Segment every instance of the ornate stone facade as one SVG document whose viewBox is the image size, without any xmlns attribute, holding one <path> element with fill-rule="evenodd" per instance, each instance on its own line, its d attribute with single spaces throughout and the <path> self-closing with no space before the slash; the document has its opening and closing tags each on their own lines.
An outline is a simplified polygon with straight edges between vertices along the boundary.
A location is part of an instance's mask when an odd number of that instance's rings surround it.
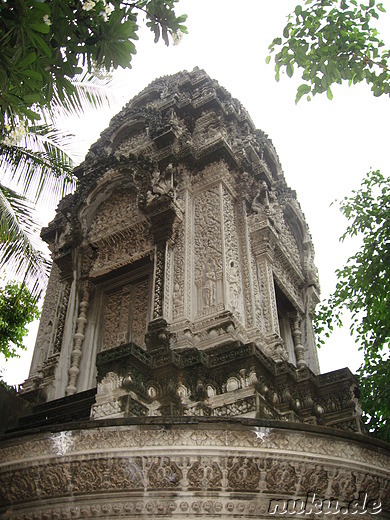
<svg viewBox="0 0 390 520">
<path fill-rule="evenodd" d="M 203 71 L 197 69 L 158 79 L 133 99 L 112 121 L 75 172 L 79 179 L 76 193 L 63 199 L 53 222 L 41 233 L 51 249 L 54 262 L 29 379 L 24 383 L 22 395 L 35 406 L 31 415 L 20 419 L 19 430 L 52 427 L 57 433 L 28 434 L 23 440 L 6 439 L 0 463 L 0 493 L 9 518 L 53 518 L 167 516 L 268 517 L 266 508 L 272 498 L 299 497 L 312 491 L 323 497 L 337 494 L 339 500 L 351 500 L 366 490 L 385 505 L 388 488 L 388 453 L 383 445 L 359 447 L 363 441 L 357 382 L 347 368 L 320 376 L 311 319 L 319 289 L 311 237 L 294 191 L 288 187 L 272 141 L 256 128 L 242 105 Z M 55 426 L 74 421 L 86 421 L 82 429 Z M 355 439 L 353 455 L 341 432 L 345 431 Z M 332 442 L 329 432 L 339 432 Z"/>
<path fill-rule="evenodd" d="M 75 172 L 80 179 L 76 193 L 62 201 L 55 219 L 43 233 L 51 248 L 59 279 L 50 283 L 48 294 L 68 290 L 66 321 L 56 339 L 58 355 L 52 362 L 51 377 L 43 385 L 36 375 L 43 363 L 39 357 L 34 365 L 24 390 L 41 389 L 50 400 L 94 387 L 94 361 L 99 352 L 131 342 L 147 350 L 165 348 L 178 351 L 189 348 L 204 350 L 233 342 L 254 343 L 259 350 L 277 363 L 289 362 L 299 368 L 309 367 L 314 374 L 319 373 L 310 315 L 318 299 L 318 282 L 309 232 L 294 192 L 287 187 L 279 161 L 271 142 L 263 132 L 257 130 L 242 105 L 200 69 L 157 80 L 129 103 L 91 149 L 85 161 Z M 37 345 L 43 360 L 51 349 L 41 336 L 48 335 L 57 318 L 44 315 Z M 134 272 L 150 269 L 150 284 L 140 298 L 134 294 Z M 80 305 L 85 311 L 85 330 L 80 330 Z M 88 304 L 83 303 L 83 286 L 88 283 Z M 64 382 L 65 366 L 72 383 Z M 134 325 L 139 332 L 130 332 Z"/>
</svg>

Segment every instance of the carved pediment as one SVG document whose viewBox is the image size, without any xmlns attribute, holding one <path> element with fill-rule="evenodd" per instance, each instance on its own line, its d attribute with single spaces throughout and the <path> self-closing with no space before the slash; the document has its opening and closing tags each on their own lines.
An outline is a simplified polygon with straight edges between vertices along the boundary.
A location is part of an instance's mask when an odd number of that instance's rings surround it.
<svg viewBox="0 0 390 520">
<path fill-rule="evenodd" d="M 110 197 L 100 204 L 95 213 L 90 225 L 88 232 L 88 238 L 93 243 L 97 242 L 111 235 L 128 229 L 145 220 L 145 217 L 138 207 L 137 194 L 127 189 L 118 189 L 112 193 Z"/>
<path fill-rule="evenodd" d="M 146 221 L 138 223 L 132 228 L 109 235 L 98 243 L 98 251 L 90 272 L 91 277 L 99 276 L 132 263 L 148 255 L 153 249 L 154 243 L 150 228 Z"/>
</svg>

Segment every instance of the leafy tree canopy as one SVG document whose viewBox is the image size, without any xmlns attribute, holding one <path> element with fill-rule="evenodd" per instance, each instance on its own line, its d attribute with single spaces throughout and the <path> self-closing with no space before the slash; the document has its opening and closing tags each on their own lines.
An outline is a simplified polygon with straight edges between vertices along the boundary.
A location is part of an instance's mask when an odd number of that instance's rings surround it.
<svg viewBox="0 0 390 520">
<path fill-rule="evenodd" d="M 358 373 L 361 391 L 361 402 L 368 427 L 385 440 L 390 441 L 390 276 L 390 178 L 386 178 L 378 171 L 371 171 L 365 177 L 359 190 L 353 191 L 351 196 L 344 198 L 340 205 L 342 213 L 349 219 L 349 225 L 341 240 L 354 236 L 361 236 L 363 245 L 347 262 L 345 266 L 336 272 L 338 280 L 335 290 L 317 311 L 316 328 L 320 343 L 324 343 L 324 337 L 328 337 L 333 329 L 333 324 L 342 325 L 341 312 L 347 308 L 352 316 L 351 330 L 356 336 L 364 355 L 364 362 Z"/>
<path fill-rule="evenodd" d="M 175 16 L 175 0 L 14 0 L 0 3 L 0 108 L 3 116 L 0 121 L 0 133 L 6 134 L 19 120 L 28 119 L 32 121 L 40 119 L 40 112 L 37 108 L 52 108 L 77 95 L 77 89 L 71 80 L 83 71 L 106 70 L 130 67 L 132 55 L 137 52 L 134 42 L 137 38 L 137 19 L 140 15 L 146 19 L 146 24 L 153 32 L 157 42 L 161 37 L 167 46 L 170 37 L 174 37 L 180 32 L 186 32 L 185 15 Z"/>
<path fill-rule="evenodd" d="M 280 71 L 284 70 L 289 78 L 293 76 L 295 67 L 301 68 L 303 83 L 298 87 L 296 98 L 297 103 L 305 94 L 310 101 L 310 96 L 326 92 L 329 99 L 333 98 L 331 87 L 334 83 L 341 83 L 346 80 L 350 85 L 365 81 L 370 85 L 375 97 L 390 93 L 390 70 L 388 66 L 390 51 L 380 37 L 374 25 L 380 14 L 385 11 L 382 3 L 376 3 L 376 0 L 363 0 L 362 4 L 355 0 L 306 0 L 304 5 L 297 5 L 294 13 L 288 17 L 288 22 L 283 31 L 283 36 L 275 38 L 269 48 L 274 54 L 276 78 L 279 81 Z M 271 62 L 271 56 L 267 56 L 266 61 Z"/>
<path fill-rule="evenodd" d="M 39 317 L 37 304 L 37 300 L 23 284 L 19 284 L 8 282 L 5 287 L 0 289 L 0 352 L 4 355 L 6 359 L 13 357 L 18 357 L 17 349 L 25 349 L 23 342 L 23 338 L 27 333 L 26 325 Z"/>
</svg>

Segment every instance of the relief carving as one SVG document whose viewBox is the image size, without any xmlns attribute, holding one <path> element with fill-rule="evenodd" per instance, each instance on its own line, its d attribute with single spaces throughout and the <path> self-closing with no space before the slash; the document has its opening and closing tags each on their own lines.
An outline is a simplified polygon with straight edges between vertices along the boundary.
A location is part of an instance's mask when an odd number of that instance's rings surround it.
<svg viewBox="0 0 390 520">
<path fill-rule="evenodd" d="M 195 282 L 197 290 L 197 315 L 201 316 L 209 313 L 214 312 L 223 306 L 222 270 L 222 239 L 220 213 L 220 197 L 218 187 L 214 187 L 196 196 L 194 209 L 195 221 L 195 242 L 194 246 L 195 260 Z"/>
<path fill-rule="evenodd" d="M 318 496 L 322 497 L 327 496 L 327 491 L 329 482 L 329 478 L 328 474 L 324 469 L 320 467 L 316 467 L 305 471 L 302 477 L 300 487 L 301 485 L 300 492 L 301 494 L 314 493 Z M 342 496 L 342 490 L 340 488 L 338 495 L 335 496 Z M 353 496 L 353 493 L 350 495 Z"/>
<path fill-rule="evenodd" d="M 93 217 L 88 234 L 90 242 L 96 242 L 107 236 L 122 230 L 132 227 L 139 222 L 145 220 L 144 215 L 139 211 L 137 200 L 137 194 L 131 190 L 117 190 L 105 201 L 99 206 Z"/>
<path fill-rule="evenodd" d="M 44 364 L 49 357 L 60 350 L 65 317 L 69 298 L 70 286 L 69 282 L 61 282 L 59 269 L 57 265 L 53 263 L 50 275 L 50 280 L 46 294 L 45 301 L 42 311 L 39 329 L 36 342 L 36 346 L 30 370 L 30 376 L 42 375 L 41 380 L 44 374 L 39 374 Z M 27 391 L 32 384 L 32 381 L 27 380 L 24 384 Z"/>
<path fill-rule="evenodd" d="M 149 225 L 145 222 L 139 222 L 132 228 L 112 235 L 99 242 L 97 256 L 91 268 L 90 275 L 94 277 L 132 263 L 133 262 L 148 255 L 153 248 L 153 239 Z"/>
<path fill-rule="evenodd" d="M 146 204 L 148 205 L 155 201 L 158 197 L 162 195 L 166 195 L 173 199 L 175 198 L 174 177 L 174 169 L 171 163 L 161 174 L 159 170 L 155 170 L 152 174 L 151 181 L 151 185 L 147 193 L 146 198 Z"/>
<path fill-rule="evenodd" d="M 249 458 L 239 457 L 237 461 L 233 459 L 229 459 L 228 464 L 231 467 L 228 472 L 228 486 L 235 490 L 255 490 L 258 488 L 260 479 L 260 471 L 256 463 Z"/>
<path fill-rule="evenodd" d="M 229 303 L 232 309 L 238 316 L 243 317 L 242 286 L 240 267 L 239 245 L 238 238 L 238 228 L 235 207 L 232 198 L 225 188 L 223 190 L 223 226 L 225 247 L 226 263 L 227 280 L 229 288 Z"/>
<path fill-rule="evenodd" d="M 121 287 L 107 295 L 105 306 L 105 321 L 103 337 L 103 351 L 131 341 L 142 347 L 145 347 L 145 337 L 148 314 L 149 295 L 149 279 L 139 281 L 135 281 Z"/>
<path fill-rule="evenodd" d="M 282 497 L 287 494 L 288 495 L 295 493 L 298 480 L 297 477 L 296 471 L 293 465 L 287 462 L 282 462 L 280 463 L 274 463 L 271 467 L 266 474 L 266 479 L 267 489 L 275 493 L 280 493 Z"/>
<path fill-rule="evenodd" d="M 222 487 L 222 479 L 223 475 L 221 470 L 217 463 L 204 458 L 203 459 L 192 464 L 192 465 L 188 472 L 187 476 L 189 483 L 189 487 L 200 488 L 214 489 Z"/>
<path fill-rule="evenodd" d="M 167 457 L 155 457 L 148 472 L 148 478 L 149 486 L 152 488 L 164 489 L 177 488 L 179 485 L 183 475 L 176 463 L 172 461 Z"/>
</svg>

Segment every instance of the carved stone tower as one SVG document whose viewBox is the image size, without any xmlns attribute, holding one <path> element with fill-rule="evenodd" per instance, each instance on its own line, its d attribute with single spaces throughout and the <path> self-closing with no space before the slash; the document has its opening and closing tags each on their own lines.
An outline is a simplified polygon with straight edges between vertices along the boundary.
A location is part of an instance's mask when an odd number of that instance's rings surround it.
<svg viewBox="0 0 390 520">
<path fill-rule="evenodd" d="M 269 500 L 306 496 L 310 492 L 348 502 L 370 487 L 371 498 L 388 508 L 388 473 L 385 465 L 390 459 L 383 443 L 362 436 L 356 381 L 347 368 L 320 376 L 312 325 L 312 312 L 318 300 L 318 281 L 310 235 L 294 191 L 288 188 L 272 141 L 256 128 L 242 105 L 203 71 L 197 69 L 158 79 L 133 99 L 112 121 L 75 172 L 79 180 L 75 194 L 63 198 L 53 222 L 41 234 L 52 250 L 53 265 L 29 378 L 24 384 L 22 397 L 34 405 L 29 415 L 20 419 L 18 428 L 6 438 L 6 456 L 10 457 L 0 487 L 10 518 L 27 518 L 32 508 L 40 518 L 174 516 L 181 518 L 198 515 L 220 518 L 234 516 L 273 518 Z M 15 465 L 18 449 L 26 454 L 34 445 L 32 469 L 22 461 Z M 15 435 L 25 430 L 34 432 L 28 441 L 15 441 Z M 4 481 L 11 476 L 26 484 L 8 489 Z"/>
</svg>

